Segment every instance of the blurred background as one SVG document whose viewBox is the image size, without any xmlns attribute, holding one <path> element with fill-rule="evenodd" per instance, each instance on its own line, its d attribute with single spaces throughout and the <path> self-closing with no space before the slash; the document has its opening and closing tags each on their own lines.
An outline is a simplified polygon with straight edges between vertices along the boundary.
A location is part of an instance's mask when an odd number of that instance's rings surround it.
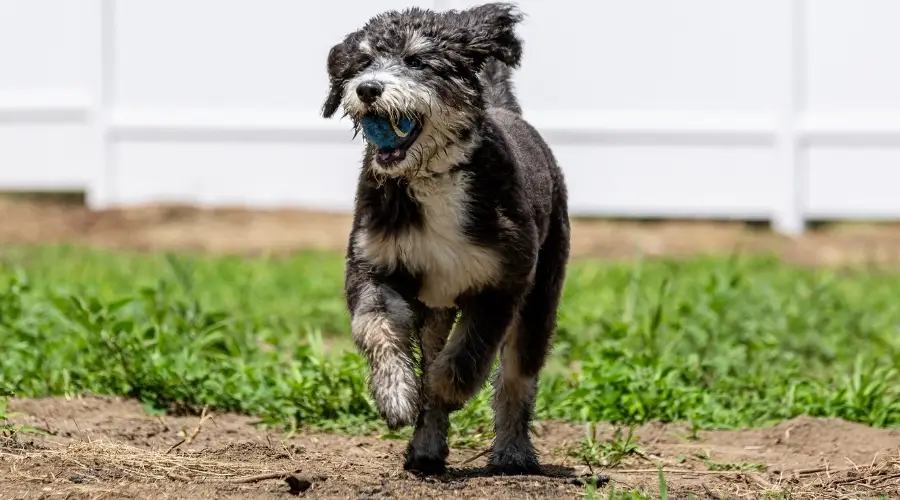
<svg viewBox="0 0 900 500">
<path fill-rule="evenodd" d="M 576 225 L 576 253 L 621 255 L 688 252 L 752 246 L 824 260 L 847 257 L 885 259 L 900 240 L 892 225 L 855 224 L 868 221 L 891 222 L 900 216 L 900 74 L 896 61 L 900 4 L 895 0 L 519 0 L 527 17 L 520 32 L 525 41 L 525 59 L 515 79 L 527 117 L 549 140 L 567 175 Z M 0 192 L 0 242 L 87 241 L 113 245 L 158 246 L 275 252 L 307 246 L 344 247 L 362 139 L 353 140 L 348 120 L 323 120 L 318 113 L 326 91 L 325 58 L 330 47 L 377 12 L 416 5 L 441 9 L 467 7 L 482 2 L 397 0 L 310 2 L 291 0 L 0 0 Z M 814 230 L 822 220 L 838 224 L 827 229 L 828 245 L 808 243 L 825 234 Z"/>
</svg>

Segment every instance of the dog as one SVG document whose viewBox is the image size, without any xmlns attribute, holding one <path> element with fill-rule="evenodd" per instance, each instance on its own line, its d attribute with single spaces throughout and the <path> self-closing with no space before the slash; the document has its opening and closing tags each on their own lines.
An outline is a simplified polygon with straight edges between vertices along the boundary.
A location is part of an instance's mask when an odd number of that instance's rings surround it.
<svg viewBox="0 0 900 500">
<path fill-rule="evenodd" d="M 524 16 L 514 4 L 491 3 L 463 10 L 436 11 L 417 7 L 380 13 L 329 49 L 327 60 L 329 87 L 321 113 L 327 120 L 341 108 L 359 134 L 365 116 L 385 117 L 397 131 L 396 119 L 406 117 L 415 124 L 396 147 L 382 149 L 366 139 L 346 257 L 344 290 L 354 342 L 369 362 L 369 388 L 378 412 L 391 430 L 414 424 L 414 433 L 405 450 L 404 469 L 426 475 L 445 473 L 450 413 L 460 409 L 484 386 L 499 352 L 500 366 L 494 381 L 493 401 L 495 436 L 489 463 L 494 471 L 505 474 L 541 474 L 542 468 L 529 434 L 540 373 L 551 345 L 570 251 L 570 225 L 564 176 L 547 142 L 523 117 L 512 83 L 512 71 L 520 66 L 523 43 L 514 30 Z"/>
</svg>

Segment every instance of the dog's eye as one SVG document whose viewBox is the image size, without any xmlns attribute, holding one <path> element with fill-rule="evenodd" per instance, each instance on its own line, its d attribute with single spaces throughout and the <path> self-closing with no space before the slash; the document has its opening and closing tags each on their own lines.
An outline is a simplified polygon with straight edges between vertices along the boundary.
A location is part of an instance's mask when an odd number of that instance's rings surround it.
<svg viewBox="0 0 900 500">
<path fill-rule="evenodd" d="M 404 62 L 408 67 L 416 69 L 418 68 L 422 68 L 423 66 L 421 59 L 416 56 L 409 56 L 404 59 Z"/>
</svg>

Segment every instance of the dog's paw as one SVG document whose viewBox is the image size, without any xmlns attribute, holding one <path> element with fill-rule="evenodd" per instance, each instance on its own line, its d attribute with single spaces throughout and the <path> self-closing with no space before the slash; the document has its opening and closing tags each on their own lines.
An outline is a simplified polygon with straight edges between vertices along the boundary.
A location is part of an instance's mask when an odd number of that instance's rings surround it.
<svg viewBox="0 0 900 500">
<path fill-rule="evenodd" d="M 403 427 L 414 425 L 418 416 L 419 407 L 418 394 L 418 389 L 414 387 L 402 386 L 390 387 L 372 387 L 372 393 L 378 412 L 390 430 L 395 431 Z"/>
<path fill-rule="evenodd" d="M 406 453 L 404 465 L 404 469 L 408 471 L 424 475 L 440 475 L 446 473 L 446 456 L 438 453 L 434 454 L 426 453 L 414 447 L 409 447 Z"/>
<path fill-rule="evenodd" d="M 389 430 L 393 432 L 401 429 L 407 427 L 414 425 L 415 419 L 405 414 L 401 414 L 381 412 L 381 416 Z"/>
<path fill-rule="evenodd" d="M 416 421 L 418 412 L 418 405 L 416 400 L 399 394 L 392 395 L 382 395 L 382 397 L 376 397 L 376 406 L 380 415 L 390 430 L 395 431 L 401 428 L 414 425 Z"/>
<path fill-rule="evenodd" d="M 543 470 L 535 453 L 531 450 L 526 451 L 514 450 L 503 450 L 492 454 L 490 461 L 491 470 L 496 474 L 511 475 L 543 475 Z"/>
<path fill-rule="evenodd" d="M 378 411 L 380 415 L 392 431 L 415 424 L 419 410 L 419 395 L 420 391 L 417 379 L 412 369 L 402 364 L 385 366 L 381 365 L 372 373 L 369 383 L 371 393 Z"/>
</svg>

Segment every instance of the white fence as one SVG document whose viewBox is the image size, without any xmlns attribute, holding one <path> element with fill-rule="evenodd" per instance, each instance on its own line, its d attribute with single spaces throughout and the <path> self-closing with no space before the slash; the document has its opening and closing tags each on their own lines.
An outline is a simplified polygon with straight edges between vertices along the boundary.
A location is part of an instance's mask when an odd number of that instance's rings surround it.
<svg viewBox="0 0 900 500">
<path fill-rule="evenodd" d="M 521 29 L 527 52 L 516 82 L 529 119 L 546 135 L 568 175 L 573 213 L 635 217 L 716 217 L 772 220 L 781 231 L 798 232 L 806 219 L 900 219 L 900 0 L 519 0 L 528 17 Z M 348 122 L 323 120 L 317 114 L 326 90 L 325 59 L 330 46 L 377 11 L 416 4 L 443 9 L 480 3 L 457 0 L 341 0 L 306 2 L 295 0 L 0 0 L 0 190 L 85 189 L 94 208 L 168 201 L 204 205 L 294 206 L 345 211 L 351 206 L 361 143 L 351 142 Z"/>
</svg>

